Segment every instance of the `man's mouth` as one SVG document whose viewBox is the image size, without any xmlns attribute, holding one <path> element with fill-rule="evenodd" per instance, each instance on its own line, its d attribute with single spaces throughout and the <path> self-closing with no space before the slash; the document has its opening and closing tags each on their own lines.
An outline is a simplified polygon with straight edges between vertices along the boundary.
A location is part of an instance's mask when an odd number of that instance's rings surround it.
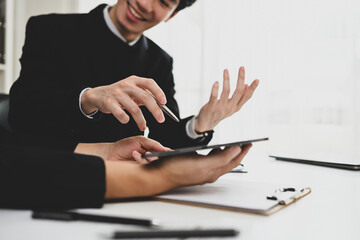
<svg viewBox="0 0 360 240">
<path fill-rule="evenodd" d="M 132 15 L 137 19 L 142 21 L 146 21 L 146 19 L 139 14 L 130 4 L 128 4 L 129 10 Z"/>
</svg>

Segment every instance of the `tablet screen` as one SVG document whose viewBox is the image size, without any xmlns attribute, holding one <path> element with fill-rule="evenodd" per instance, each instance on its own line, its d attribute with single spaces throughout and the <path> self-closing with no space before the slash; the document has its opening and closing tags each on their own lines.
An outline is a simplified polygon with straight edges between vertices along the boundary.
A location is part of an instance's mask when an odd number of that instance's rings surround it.
<svg viewBox="0 0 360 240">
<path fill-rule="evenodd" d="M 256 139 L 241 141 L 228 143 L 212 145 L 203 145 L 191 147 L 175 149 L 171 151 L 154 152 L 154 153 L 147 154 L 143 154 L 142 156 L 143 158 L 154 157 L 163 157 L 176 156 L 191 153 L 193 153 L 199 150 L 212 149 L 235 146 L 243 146 L 256 142 L 269 140 L 269 138 L 259 138 L 261 139 Z"/>
</svg>

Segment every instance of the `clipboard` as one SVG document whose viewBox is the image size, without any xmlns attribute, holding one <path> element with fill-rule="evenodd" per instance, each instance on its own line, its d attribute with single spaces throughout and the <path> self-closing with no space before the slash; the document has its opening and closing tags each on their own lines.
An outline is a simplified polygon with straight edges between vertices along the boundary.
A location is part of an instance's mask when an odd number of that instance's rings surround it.
<svg viewBox="0 0 360 240">
<path fill-rule="evenodd" d="M 242 147 L 243 146 L 248 145 L 254 142 L 265 141 L 270 139 L 268 138 L 260 138 L 258 139 L 254 139 L 242 141 L 227 143 L 212 145 L 203 145 L 191 147 L 181 148 L 175 149 L 171 151 L 164 151 L 151 153 L 143 154 L 142 155 L 143 158 L 158 157 L 165 157 L 176 156 L 191 153 L 193 153 L 200 150 L 213 149 L 225 147 L 238 146 Z"/>
<path fill-rule="evenodd" d="M 179 188 L 157 196 L 155 198 L 156 200 L 168 202 L 208 208 L 257 214 L 267 216 L 279 211 L 306 196 L 311 192 L 311 188 L 307 187 L 280 186 L 282 185 L 254 182 L 239 181 L 219 179 L 217 182 L 200 186 L 194 186 Z"/>
</svg>

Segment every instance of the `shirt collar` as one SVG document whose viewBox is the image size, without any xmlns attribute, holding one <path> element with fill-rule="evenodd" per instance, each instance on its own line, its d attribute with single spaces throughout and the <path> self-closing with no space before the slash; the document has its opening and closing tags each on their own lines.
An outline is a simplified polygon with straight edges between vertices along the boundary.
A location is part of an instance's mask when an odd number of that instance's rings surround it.
<svg viewBox="0 0 360 240">
<path fill-rule="evenodd" d="M 127 42 L 126 40 L 121 34 L 118 30 L 115 25 L 112 21 L 109 15 L 109 10 L 111 6 L 109 5 L 108 5 L 104 8 L 103 13 L 106 24 L 112 33 L 114 34 L 124 42 L 131 46 L 135 45 L 137 43 L 141 36 L 140 36 L 134 40 L 130 42 Z"/>
</svg>

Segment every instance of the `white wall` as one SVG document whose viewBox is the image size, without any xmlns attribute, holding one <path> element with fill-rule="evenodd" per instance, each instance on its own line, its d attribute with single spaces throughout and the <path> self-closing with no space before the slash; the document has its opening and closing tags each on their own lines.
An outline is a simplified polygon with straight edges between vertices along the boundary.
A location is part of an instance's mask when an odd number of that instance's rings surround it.
<svg viewBox="0 0 360 240">
<path fill-rule="evenodd" d="M 261 81 L 258 89 L 248 104 L 237 114 L 226 120 L 216 128 L 215 142 L 228 141 L 253 137 L 269 136 L 271 140 L 267 146 L 269 152 L 329 153 L 333 155 L 357 155 L 360 159 L 360 98 L 357 93 L 360 92 L 360 13 L 360 2 L 355 0 L 334 1 L 320 0 L 305 0 L 301 1 L 289 0 L 223 0 L 220 5 L 216 0 L 197 1 L 194 7 L 183 12 L 183 19 L 176 17 L 163 29 L 166 33 L 153 34 L 152 38 L 160 42 L 168 35 L 164 46 L 176 58 L 181 60 L 175 62 L 175 74 L 180 105 L 183 112 L 194 110 L 207 101 L 212 83 L 217 80 L 222 80 L 222 70 L 229 67 L 234 87 L 238 67 L 243 64 L 246 68 L 247 83 L 258 77 Z M 196 91 L 189 97 L 184 97 L 192 86 Z M 194 44 L 181 46 L 183 41 Z"/>
<path fill-rule="evenodd" d="M 216 33 L 210 30 L 206 32 L 206 39 L 210 39 L 216 36 L 228 36 L 230 40 L 221 37 L 211 45 L 212 49 L 217 47 L 219 54 L 206 59 L 216 59 L 223 65 L 244 64 L 250 68 L 250 76 L 258 76 L 262 81 L 260 91 L 254 96 L 253 103 L 256 104 L 243 122 L 244 124 L 253 126 L 252 133 L 260 126 L 267 130 L 272 140 L 271 145 L 276 151 L 317 152 L 330 152 L 336 154 L 355 153 L 355 146 L 359 146 L 359 114 L 359 107 L 356 91 L 360 90 L 358 85 L 360 78 L 359 70 L 360 26 L 360 16 L 357 11 L 360 7 L 360 2 L 351 0 L 337 1 L 316 0 L 292 1 L 278 0 L 271 1 L 259 0 L 244 0 L 240 1 L 225 1 L 233 6 L 228 9 L 224 3 L 224 11 L 228 10 L 227 18 L 220 22 L 211 16 L 220 10 L 215 1 L 207 1 L 208 18 L 205 22 L 212 28 L 216 24 L 220 24 L 222 31 Z M 230 120 L 229 125 L 234 125 L 240 117 Z M 216 65 L 210 65 L 205 69 L 213 69 Z"/>
</svg>

